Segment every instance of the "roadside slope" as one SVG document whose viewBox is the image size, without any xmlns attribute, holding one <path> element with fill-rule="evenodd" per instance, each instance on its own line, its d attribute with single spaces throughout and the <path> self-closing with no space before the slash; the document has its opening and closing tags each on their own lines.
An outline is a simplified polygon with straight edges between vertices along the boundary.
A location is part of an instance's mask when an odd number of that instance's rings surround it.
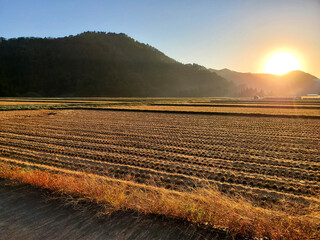
<svg viewBox="0 0 320 240">
<path fill-rule="evenodd" d="M 185 222 L 152 215 L 145 215 L 132 212 L 116 212 L 109 216 L 98 216 L 99 207 L 93 204 L 88 203 L 77 205 L 77 210 L 70 205 L 66 206 L 62 200 L 54 199 L 50 193 L 27 185 L 17 184 L 6 180 L 0 179 L 0 233 L 1 239 L 104 239 L 164 239 L 168 240 L 172 239 L 232 239 L 226 237 L 225 233 L 221 231 L 207 231 L 196 227 Z"/>
</svg>

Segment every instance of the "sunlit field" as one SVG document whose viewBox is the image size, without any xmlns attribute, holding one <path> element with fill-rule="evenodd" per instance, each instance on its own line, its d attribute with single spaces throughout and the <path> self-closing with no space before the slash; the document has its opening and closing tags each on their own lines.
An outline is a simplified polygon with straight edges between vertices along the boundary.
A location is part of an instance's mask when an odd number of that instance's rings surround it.
<svg viewBox="0 0 320 240">
<path fill-rule="evenodd" d="M 286 108 L 274 106 L 271 108 L 267 108 L 259 106 L 257 107 L 242 107 L 241 105 L 233 107 L 224 107 L 223 105 L 219 106 L 191 106 L 183 105 L 174 106 L 170 105 L 164 106 L 159 106 L 150 105 L 146 106 L 121 106 L 113 107 L 115 106 L 108 107 L 104 107 L 110 109 L 126 109 L 131 110 L 154 111 L 176 112 L 205 113 L 223 113 L 230 114 L 228 113 L 243 114 L 251 114 L 274 115 L 279 115 L 294 116 L 298 115 L 303 116 L 320 116 L 320 108 L 313 107 L 309 108 L 302 108 L 296 107 Z"/>
<path fill-rule="evenodd" d="M 310 239 L 319 233 L 320 154 L 319 150 L 320 140 L 320 118 L 319 111 L 320 103 L 315 101 L 255 101 L 248 99 L 183 99 L 113 99 L 103 100 L 102 104 L 117 102 L 118 106 L 101 106 L 97 98 L 95 106 L 82 105 L 87 99 L 76 105 L 67 105 L 69 100 L 62 99 L 65 108 L 57 109 L 6 111 L 0 112 L 0 161 L 2 169 L 2 177 L 16 179 L 39 186 L 64 192 L 109 206 L 108 211 L 129 209 L 140 212 L 161 214 L 184 219 L 199 224 L 226 229 L 234 235 L 253 237 L 269 237 L 275 239 Z"/>
</svg>

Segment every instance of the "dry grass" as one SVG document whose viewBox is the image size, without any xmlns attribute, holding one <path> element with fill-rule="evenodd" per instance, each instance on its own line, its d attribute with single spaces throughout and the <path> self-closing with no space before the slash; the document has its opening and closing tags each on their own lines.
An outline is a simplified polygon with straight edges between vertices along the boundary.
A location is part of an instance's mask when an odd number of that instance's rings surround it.
<svg viewBox="0 0 320 240">
<path fill-rule="evenodd" d="M 220 113 L 235 113 L 256 114 L 260 114 L 269 115 L 267 114 L 276 115 L 291 115 L 296 116 L 294 115 L 313 116 L 319 116 L 319 109 L 299 109 L 267 108 L 248 108 L 239 106 L 233 107 L 223 107 L 223 105 L 220 107 L 214 107 L 210 106 L 206 107 L 188 106 L 187 105 L 183 106 L 166 106 L 144 105 L 139 106 L 117 106 L 105 107 L 103 108 L 116 109 L 121 109 L 149 111 L 163 111 L 182 112 L 180 111 L 187 112 L 191 112 Z"/>
<path fill-rule="evenodd" d="M 36 170 L 28 170 L 0 162 L 0 177 L 10 179 L 55 191 L 67 195 L 72 196 L 75 201 L 83 199 L 95 202 L 104 206 L 107 212 L 118 210 L 132 210 L 147 214 L 150 213 L 164 215 L 170 217 L 185 219 L 193 223 L 207 225 L 212 227 L 225 229 L 230 232 L 235 236 L 256 237 L 267 237 L 271 239 L 316 239 L 320 234 L 320 213 L 319 208 L 314 208 L 304 209 L 305 214 L 292 214 L 289 207 L 278 210 L 267 209 L 255 206 L 249 200 L 239 197 L 231 197 L 220 193 L 217 189 L 212 186 L 208 186 L 204 188 L 197 188 L 190 192 L 180 192 L 134 183 L 130 181 L 125 181 L 109 178 L 102 178 L 95 175 L 82 173 L 76 175 Z"/>
</svg>

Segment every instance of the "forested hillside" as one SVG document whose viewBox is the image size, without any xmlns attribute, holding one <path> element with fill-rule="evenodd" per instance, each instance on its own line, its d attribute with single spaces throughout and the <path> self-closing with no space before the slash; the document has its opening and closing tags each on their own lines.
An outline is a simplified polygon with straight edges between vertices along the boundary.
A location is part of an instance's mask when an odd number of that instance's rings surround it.
<svg viewBox="0 0 320 240">
<path fill-rule="evenodd" d="M 138 42 L 124 34 L 97 32 L 86 32 L 78 35 L 60 38 L 32 38 L 0 39 L 0 96 L 42 96 L 46 97 L 69 96 L 134 96 L 138 97 L 159 96 L 189 96 L 196 97 L 227 96 L 231 93 L 233 85 L 223 78 L 201 66 L 194 64 L 182 64 L 168 57 L 153 47 Z"/>
</svg>

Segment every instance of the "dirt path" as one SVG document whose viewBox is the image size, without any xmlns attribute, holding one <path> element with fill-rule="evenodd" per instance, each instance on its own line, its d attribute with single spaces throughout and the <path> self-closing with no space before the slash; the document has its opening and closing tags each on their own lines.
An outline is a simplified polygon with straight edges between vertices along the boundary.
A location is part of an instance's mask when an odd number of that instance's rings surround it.
<svg viewBox="0 0 320 240">
<path fill-rule="evenodd" d="M 227 239 L 225 232 L 216 231 L 216 232 L 201 230 L 184 222 L 153 216 L 138 215 L 137 213 L 128 213 L 121 212 L 115 213 L 110 216 L 97 217 L 97 206 L 84 205 L 80 210 L 70 206 L 64 206 L 60 200 L 49 200 L 48 194 L 38 189 L 23 185 L 14 184 L 5 180 L 0 180 L 0 239 L 21 239 L 25 240 L 30 239 L 128 239 L 141 239 L 145 240 L 154 239 Z"/>
</svg>

